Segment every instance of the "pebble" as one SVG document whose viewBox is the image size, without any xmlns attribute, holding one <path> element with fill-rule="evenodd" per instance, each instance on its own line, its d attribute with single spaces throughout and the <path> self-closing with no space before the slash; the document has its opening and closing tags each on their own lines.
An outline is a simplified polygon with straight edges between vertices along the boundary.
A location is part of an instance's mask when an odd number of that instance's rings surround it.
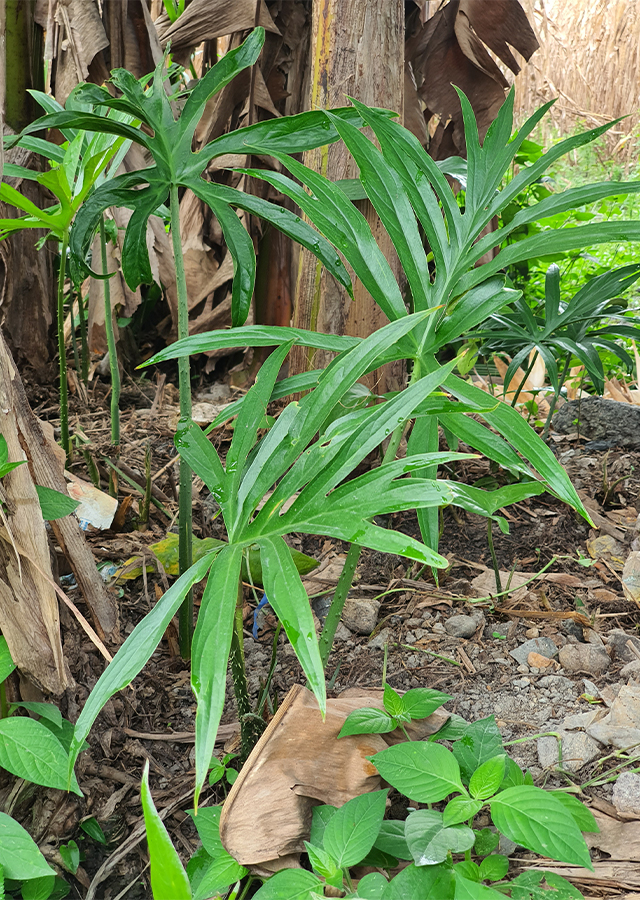
<svg viewBox="0 0 640 900">
<path fill-rule="evenodd" d="M 483 620 L 476 616 L 460 615 L 455 615 L 448 619 L 444 624 L 445 631 L 450 635 L 461 638 L 468 638 L 472 637 Z"/>
<path fill-rule="evenodd" d="M 345 626 L 343 622 L 339 622 L 335 634 L 335 640 L 339 642 L 343 642 L 348 641 L 351 637 L 351 633 L 347 627 Z"/>
<path fill-rule="evenodd" d="M 602 675 L 609 669 L 610 659 L 606 651 L 592 644 L 569 644 L 559 650 L 559 661 L 562 667 L 569 672 L 577 672 L 582 671 L 587 672 L 594 676 Z"/>
<path fill-rule="evenodd" d="M 510 655 L 520 664 L 527 664 L 528 656 L 532 652 L 548 658 L 555 658 L 558 654 L 558 649 L 553 641 L 547 637 L 540 637 L 526 641 L 518 647 L 510 651 Z"/>
<path fill-rule="evenodd" d="M 614 659 L 625 662 L 630 662 L 638 660 L 638 656 L 627 646 L 627 642 L 630 640 L 640 653 L 640 639 L 627 633 L 621 629 L 614 629 L 607 635 L 607 644 Z"/>
<path fill-rule="evenodd" d="M 446 634 L 444 626 L 441 622 L 436 622 L 432 627 L 432 631 L 437 634 Z"/>
<path fill-rule="evenodd" d="M 360 634 L 371 634 L 377 623 L 378 615 L 380 607 L 380 602 L 372 599 L 358 598 L 348 598 L 346 599 L 342 615 L 342 619 L 346 627 L 353 632 Z"/>
<path fill-rule="evenodd" d="M 385 644 L 391 640 L 392 637 L 391 628 L 384 628 L 368 642 L 367 647 L 371 649 L 377 649 L 381 650 L 384 649 Z"/>
<path fill-rule="evenodd" d="M 624 677 L 633 677 L 635 678 L 640 677 L 640 659 L 636 659 L 631 662 L 627 663 L 621 670 L 620 674 Z"/>
<path fill-rule="evenodd" d="M 527 639 L 534 639 L 539 637 L 539 629 L 534 627 L 525 630 L 525 635 Z"/>
<path fill-rule="evenodd" d="M 618 812 L 622 815 L 631 817 L 640 818 L 640 776 L 636 774 L 628 772 L 622 772 L 613 786 L 613 802 Z"/>
<path fill-rule="evenodd" d="M 565 676 L 559 675 L 546 675 L 539 679 L 538 683 L 538 687 L 543 688 L 555 690 L 558 694 L 564 695 L 569 692 L 573 693 L 575 687 L 574 682 Z"/>
<path fill-rule="evenodd" d="M 545 769 L 558 766 L 572 772 L 576 772 L 599 755 L 600 749 L 600 744 L 588 735 L 581 732 L 570 733 L 563 731 L 558 731 L 561 736 L 562 757 L 560 761 L 559 748 L 559 742 L 555 736 L 545 736 L 538 739 L 537 746 L 539 763 Z"/>
<path fill-rule="evenodd" d="M 520 673 L 525 675 L 529 673 L 529 667 L 526 665 L 522 664 L 517 666 L 517 671 Z"/>
<path fill-rule="evenodd" d="M 528 654 L 527 661 L 528 665 L 540 669 L 553 665 L 553 660 L 536 652 L 532 652 Z"/>
<path fill-rule="evenodd" d="M 531 679 L 525 677 L 518 679 L 514 679 L 512 683 L 515 688 L 522 689 L 528 687 L 531 683 Z"/>
</svg>

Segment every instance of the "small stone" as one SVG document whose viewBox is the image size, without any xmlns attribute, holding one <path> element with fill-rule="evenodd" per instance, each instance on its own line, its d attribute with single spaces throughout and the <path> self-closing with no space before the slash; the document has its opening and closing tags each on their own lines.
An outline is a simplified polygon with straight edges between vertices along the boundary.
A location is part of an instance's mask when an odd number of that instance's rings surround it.
<svg viewBox="0 0 640 900">
<path fill-rule="evenodd" d="M 529 673 L 529 667 L 526 665 L 521 664 L 517 666 L 517 671 L 520 673 L 525 675 Z"/>
<path fill-rule="evenodd" d="M 555 658 L 558 654 L 558 649 L 553 641 L 547 637 L 540 637 L 526 641 L 518 647 L 510 651 L 510 655 L 517 660 L 518 663 L 523 664 L 527 663 L 529 654 L 533 652 L 549 658 Z"/>
<path fill-rule="evenodd" d="M 384 649 L 385 644 L 389 642 L 391 638 L 391 628 L 384 628 L 368 642 L 367 647 L 371 649 L 376 649 L 380 650 Z"/>
<path fill-rule="evenodd" d="M 335 634 L 335 641 L 342 642 L 348 641 L 351 637 L 351 633 L 347 627 L 345 626 L 343 622 L 339 622 Z"/>
<path fill-rule="evenodd" d="M 599 676 L 605 673 L 610 665 L 610 659 L 606 651 L 594 645 L 588 644 L 579 644 L 573 645 L 569 644 L 559 650 L 559 661 L 562 667 L 569 672 L 587 672 L 594 676 Z"/>
<path fill-rule="evenodd" d="M 448 619 L 444 624 L 445 631 L 452 636 L 460 638 L 469 638 L 474 635 L 480 623 L 479 618 L 466 615 L 455 615 Z"/>
<path fill-rule="evenodd" d="M 624 662 L 631 662 L 639 658 L 629 647 L 627 642 L 631 641 L 634 647 L 640 652 L 640 639 L 632 635 L 627 634 L 623 629 L 614 629 L 607 635 L 607 643 L 613 659 Z"/>
<path fill-rule="evenodd" d="M 622 772 L 613 786 L 613 802 L 619 814 L 629 817 L 640 818 L 640 776 L 636 774 L 627 772 Z"/>
<path fill-rule="evenodd" d="M 618 594 L 612 591 L 602 588 L 597 588 L 593 590 L 593 593 L 595 600 L 601 603 L 604 602 L 611 602 L 619 600 Z"/>
<path fill-rule="evenodd" d="M 559 675 L 547 675 L 539 679 L 538 683 L 538 687 L 542 688 L 551 689 L 561 694 L 573 693 L 575 687 L 573 682 L 565 676 Z"/>
<path fill-rule="evenodd" d="M 581 732 L 568 733 L 560 730 L 561 740 L 562 758 L 560 759 L 558 739 L 550 736 L 538 738 L 538 756 L 540 764 L 544 768 L 558 766 L 572 772 L 576 772 L 589 762 L 596 758 L 600 751 L 600 746 L 596 740 Z"/>
<path fill-rule="evenodd" d="M 525 631 L 525 635 L 527 639 L 534 639 L 539 637 L 539 629 L 535 627 L 531 627 Z"/>
<path fill-rule="evenodd" d="M 626 664 L 621 670 L 620 674 L 626 678 L 633 677 L 635 678 L 640 677 L 640 659 L 635 659 L 635 660 Z"/>
<path fill-rule="evenodd" d="M 432 631 L 437 634 L 446 634 L 444 626 L 441 622 L 436 622 L 432 627 Z"/>
<path fill-rule="evenodd" d="M 515 688 L 519 689 L 523 689 L 527 687 L 531 684 L 531 679 L 524 677 L 519 679 L 515 679 L 512 683 Z"/>
<path fill-rule="evenodd" d="M 527 658 L 528 665 L 540 669 L 553 665 L 553 660 L 536 652 L 530 652 Z"/>
<path fill-rule="evenodd" d="M 410 632 L 407 632 L 404 638 L 404 642 L 407 644 L 413 644 L 416 642 L 417 638 L 415 634 L 413 632 L 409 631 Z"/>
<path fill-rule="evenodd" d="M 584 729 L 593 723 L 603 713 L 603 709 L 594 709 L 586 712 L 579 713 L 565 717 L 561 727 L 568 730 Z"/>
<path fill-rule="evenodd" d="M 360 634 L 371 634 L 375 627 L 377 622 L 380 606 L 380 602 L 375 600 L 362 598 L 348 598 L 346 599 L 342 615 L 342 619 L 346 627 L 353 632 Z"/>
</svg>

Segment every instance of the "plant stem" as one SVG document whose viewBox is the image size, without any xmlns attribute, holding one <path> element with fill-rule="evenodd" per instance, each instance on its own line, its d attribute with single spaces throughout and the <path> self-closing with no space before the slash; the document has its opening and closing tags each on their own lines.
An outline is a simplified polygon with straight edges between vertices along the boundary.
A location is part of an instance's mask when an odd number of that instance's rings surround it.
<svg viewBox="0 0 640 900">
<path fill-rule="evenodd" d="M 8 706 L 6 696 L 6 691 L 5 680 L 0 683 L 0 719 L 3 719 L 7 717 L 8 710 Z"/>
<path fill-rule="evenodd" d="M 178 299 L 178 340 L 188 337 L 188 299 L 180 232 L 180 216 L 178 188 L 174 183 L 170 190 L 171 231 L 175 265 L 177 295 Z M 179 569 L 180 575 L 192 566 L 192 472 L 187 462 L 181 456 L 179 470 Z M 179 617 L 179 641 L 181 653 L 184 659 L 190 659 L 193 630 L 193 591 L 189 590 L 180 608 Z M 181 357 L 178 362 L 180 417 L 183 426 L 190 422 L 192 412 L 189 357 Z"/>
<path fill-rule="evenodd" d="M 119 401 L 121 388 L 119 370 L 113 324 L 113 314 L 111 306 L 110 285 L 109 279 L 107 277 L 103 282 L 105 326 L 112 388 L 111 399 L 111 443 L 119 449 L 120 437 Z M 108 275 L 108 268 L 104 217 L 101 216 L 99 226 L 102 272 L 104 276 Z"/>
<path fill-rule="evenodd" d="M 69 235 L 66 231 L 61 241 L 57 291 L 57 328 L 59 363 L 60 391 L 60 414 L 61 444 L 67 456 L 67 461 L 71 462 L 71 449 L 69 437 L 68 394 L 66 354 L 64 336 L 64 289 L 66 274 L 66 261 Z"/>
<path fill-rule="evenodd" d="M 350 589 L 362 549 L 361 545 L 351 544 L 331 602 L 331 605 L 326 617 L 320 639 L 320 651 L 322 663 L 325 670 L 331 650 L 336 630 L 341 618 L 347 595 Z"/>
<path fill-rule="evenodd" d="M 545 440 L 548 436 L 552 417 L 563 386 L 568 372 L 571 359 L 571 354 L 569 354 L 566 359 L 561 376 L 558 383 L 558 391 L 554 394 L 550 403 L 549 411 L 547 416 L 542 434 L 542 439 Z"/>
<path fill-rule="evenodd" d="M 82 379 L 84 384 L 88 389 L 89 363 L 90 361 L 89 356 L 87 326 L 85 311 L 84 300 L 82 296 L 82 290 L 81 285 L 77 287 L 78 303 L 78 315 L 80 327 L 81 339 L 81 365 Z"/>
<path fill-rule="evenodd" d="M 499 567 L 493 543 L 492 528 L 492 522 L 491 518 L 487 518 L 487 541 L 492 561 L 495 576 L 497 593 L 502 593 L 503 590 L 501 580 Z"/>
<path fill-rule="evenodd" d="M 250 753 L 264 728 L 264 721 L 259 721 L 259 717 L 252 712 L 246 673 L 243 632 L 243 605 L 242 582 L 239 581 L 237 602 L 236 606 L 229 659 L 241 731 L 241 754 L 243 763 Z"/>
<path fill-rule="evenodd" d="M 536 350 L 528 365 L 523 377 L 515 392 L 511 405 L 514 408 L 529 376 L 537 359 L 538 351 Z M 508 388 L 505 385 L 505 390 Z"/>
</svg>

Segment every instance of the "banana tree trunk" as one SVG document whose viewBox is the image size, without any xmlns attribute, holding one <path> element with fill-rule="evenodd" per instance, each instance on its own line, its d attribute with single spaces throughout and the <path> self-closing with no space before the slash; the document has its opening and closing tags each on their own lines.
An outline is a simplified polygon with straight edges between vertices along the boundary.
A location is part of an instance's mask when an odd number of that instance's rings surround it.
<svg viewBox="0 0 640 900">
<path fill-rule="evenodd" d="M 311 72 L 307 104 L 308 108 L 329 108 L 345 105 L 347 95 L 373 106 L 388 108 L 403 114 L 404 68 L 404 4 L 399 0 L 387 0 L 383 4 L 372 0 L 355 4 L 331 0 L 314 0 L 312 13 Z M 360 283 L 355 282 L 353 302 L 339 285 L 321 269 L 315 258 L 306 250 L 300 253 L 293 321 L 294 326 L 332 333 L 366 337 L 386 323 L 386 318 Z M 304 163 L 333 180 L 357 177 L 357 168 L 343 144 L 339 143 L 304 154 Z M 366 217 L 379 244 L 397 276 L 401 273 L 392 244 L 369 201 L 358 201 L 357 205 Z M 378 393 L 399 389 L 404 372 L 400 364 L 393 364 L 368 375 L 368 386 Z M 332 356 L 326 352 L 294 348 L 291 361 L 291 373 L 325 367 Z"/>
</svg>

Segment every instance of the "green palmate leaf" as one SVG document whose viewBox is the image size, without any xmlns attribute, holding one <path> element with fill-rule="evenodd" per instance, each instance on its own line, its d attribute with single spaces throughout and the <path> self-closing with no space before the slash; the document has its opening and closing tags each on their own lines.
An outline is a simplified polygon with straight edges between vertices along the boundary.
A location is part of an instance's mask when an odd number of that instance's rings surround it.
<svg viewBox="0 0 640 900">
<path fill-rule="evenodd" d="M 373 733 L 377 734 L 388 733 L 392 731 L 398 726 L 392 717 L 382 710 L 372 708 L 356 710 L 349 714 L 338 736 L 340 738 L 358 734 L 368 734 Z"/>
<path fill-rule="evenodd" d="M 384 815 L 387 790 L 363 794 L 354 798 L 339 808 L 326 825 L 323 841 L 324 848 L 333 858 L 339 866 L 344 868 L 352 866 L 361 861 L 371 849 L 378 834 Z"/>
<path fill-rule="evenodd" d="M 471 800 L 461 796 L 458 796 L 449 801 L 443 812 L 443 825 L 450 826 L 469 821 L 475 816 L 482 806 L 482 801 L 478 800 Z"/>
<path fill-rule="evenodd" d="M 154 805 L 148 782 L 149 761 L 145 762 L 141 788 L 141 797 L 151 865 L 151 883 L 154 900 L 191 900 L 192 894 L 188 878 L 168 833 Z"/>
<path fill-rule="evenodd" d="M 412 812 L 405 821 L 405 836 L 416 866 L 431 866 L 445 861 L 450 852 L 457 853 L 470 849 L 473 845 L 475 838 L 473 831 L 465 825 L 457 825 L 448 827 L 444 825 L 442 813 L 435 810 L 428 809 Z"/>
<path fill-rule="evenodd" d="M 233 618 L 238 598 L 239 582 L 242 557 L 242 547 L 237 545 L 226 545 L 216 557 L 211 568 L 201 603 L 192 648 L 191 684 L 197 701 L 195 732 L 196 736 L 195 760 L 196 776 L 195 799 L 196 809 L 200 791 L 205 780 L 214 748 L 217 731 L 225 700 L 226 673 L 233 629 Z M 289 563 L 295 569 L 289 555 Z"/>
<path fill-rule="evenodd" d="M 491 802 L 491 816 L 498 830 L 512 840 L 541 855 L 564 862 L 593 869 L 585 841 L 572 815 L 561 802 L 549 792 L 532 786 L 526 785 L 507 789 L 496 796 Z"/>
<path fill-rule="evenodd" d="M 457 339 L 506 305 L 514 302 L 521 296 L 521 292 L 506 287 L 504 275 L 491 278 L 469 291 L 455 303 L 450 314 L 442 318 L 440 325 L 425 339 L 424 352 L 434 352 Z"/>
<path fill-rule="evenodd" d="M 14 670 L 16 666 L 12 659 L 5 636 L 0 635 L 0 683 L 5 681 L 5 680 Z"/>
<path fill-rule="evenodd" d="M 235 211 L 225 204 L 215 202 L 209 199 L 209 204 L 216 216 L 220 224 L 227 247 L 232 257 L 234 270 L 234 275 L 232 287 L 231 308 L 232 325 L 237 327 L 244 323 L 248 315 L 254 289 L 256 273 L 256 259 L 252 240 L 248 233 L 239 220 Z"/>
<path fill-rule="evenodd" d="M 388 165 L 382 154 L 357 128 L 327 113 L 360 168 L 360 181 L 391 238 L 411 287 L 415 310 L 425 309 L 430 305 L 428 297 L 431 292 L 430 276 L 425 252 L 411 205 L 403 189 L 402 182 L 395 169 Z"/>
<path fill-rule="evenodd" d="M 0 720 L 0 766 L 15 775 L 37 784 L 62 790 L 67 789 L 66 769 L 67 765 L 67 756 L 60 743 L 42 723 L 29 718 L 14 717 Z M 74 775 L 70 788 L 75 794 L 82 795 Z"/>
<path fill-rule="evenodd" d="M 265 592 L 284 629 L 308 680 L 309 686 L 316 697 L 323 717 L 326 710 L 326 692 L 323 667 L 311 609 L 308 598 L 286 544 L 282 538 L 275 537 L 271 539 L 262 539 L 258 542 L 260 547 L 263 570 L 263 581 Z"/>
<path fill-rule="evenodd" d="M 404 869 L 392 879 L 382 895 L 382 900 L 408 900 L 412 898 L 423 900 L 454 900 L 455 881 L 452 869 L 442 865 L 417 867 L 413 864 Z"/>
<path fill-rule="evenodd" d="M 36 490 L 43 517 L 46 521 L 50 521 L 65 517 L 75 511 L 79 505 L 79 502 L 60 492 L 44 486 L 36 485 Z"/>
<path fill-rule="evenodd" d="M 175 614 L 188 590 L 205 576 L 215 557 L 215 552 L 208 555 L 196 563 L 175 582 L 157 603 L 152 610 L 136 627 L 119 650 L 98 681 L 86 702 L 74 729 L 74 737 L 69 753 L 69 777 L 70 779 L 75 761 L 94 721 L 108 699 L 114 694 L 128 685 L 144 666 L 158 645 L 171 619 Z"/>
<path fill-rule="evenodd" d="M 325 334 L 289 327 L 252 325 L 193 335 L 171 344 L 145 362 L 142 367 L 156 364 L 171 359 L 222 348 L 239 347 L 276 346 L 292 341 L 297 345 L 317 348 L 339 353 L 357 345 L 361 339 L 346 336 Z M 294 393 L 296 389 L 295 385 L 289 390 L 279 396 L 286 396 L 286 393 Z M 274 391 L 270 399 L 278 399 Z M 275 386 L 284 384 L 286 379 Z"/>
<path fill-rule="evenodd" d="M 467 726 L 464 736 L 453 744 L 453 754 L 460 766 L 463 779 L 468 783 L 476 770 L 485 762 L 497 756 L 504 756 L 502 738 L 493 716 L 489 716 Z"/>
<path fill-rule="evenodd" d="M 310 900 L 311 891 L 322 891 L 322 883 L 313 873 L 300 869 L 288 869 L 277 873 L 267 880 L 254 896 L 255 900 Z"/>
<path fill-rule="evenodd" d="M 0 812 L 0 862 L 5 878 L 23 881 L 51 875 L 54 871 L 47 863 L 44 857 L 34 841 L 28 833 L 21 825 L 8 815 Z"/>
<path fill-rule="evenodd" d="M 452 696 L 437 691 L 425 688 L 415 688 L 409 690 L 402 695 L 401 701 L 403 711 L 409 715 L 412 720 L 426 718 L 445 703 L 452 699 Z"/>
<path fill-rule="evenodd" d="M 506 754 L 493 757 L 482 764 L 472 775 L 469 784 L 469 792 L 474 799 L 479 799 L 484 800 L 495 794 L 500 787 L 504 779 L 506 764 Z"/>
<path fill-rule="evenodd" d="M 389 265 L 379 248 L 364 217 L 345 197 L 340 188 L 312 170 L 282 153 L 270 152 L 296 177 L 311 189 L 311 195 L 291 179 L 280 173 L 268 172 L 264 170 L 244 169 L 240 171 L 266 181 L 296 202 L 316 227 L 341 251 L 360 279 L 391 321 L 406 316 L 406 309 L 397 283 Z M 261 148 L 256 148 L 256 152 L 263 152 Z"/>
<path fill-rule="evenodd" d="M 406 796 L 419 802 L 430 803 L 438 802 L 454 792 L 465 792 L 461 782 L 459 767 L 451 752 L 440 745 L 433 743 L 412 742 L 399 744 L 382 751 L 371 758 L 382 777 Z"/>
</svg>

